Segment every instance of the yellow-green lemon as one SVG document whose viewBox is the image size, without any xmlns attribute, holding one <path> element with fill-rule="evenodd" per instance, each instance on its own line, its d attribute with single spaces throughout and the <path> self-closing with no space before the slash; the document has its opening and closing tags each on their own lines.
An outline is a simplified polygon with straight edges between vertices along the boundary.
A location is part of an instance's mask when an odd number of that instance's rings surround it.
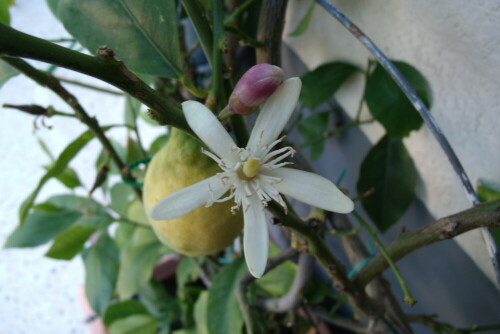
<svg viewBox="0 0 500 334">
<path fill-rule="evenodd" d="M 191 256 L 199 256 L 214 253 L 228 246 L 240 233 L 243 225 L 243 220 L 240 210 L 234 216 L 229 208 L 235 204 L 231 201 L 216 203 L 207 208 L 203 206 L 175 219 L 158 221 L 150 219 L 151 225 L 159 239 L 168 246 L 180 253 Z M 216 174 L 221 171 L 215 162 L 201 152 L 201 144 L 191 137 L 179 131 L 174 129 L 168 142 L 153 158 L 148 167 L 145 179 L 143 195 L 145 209 L 148 213 L 155 204 L 165 196 Z"/>
</svg>

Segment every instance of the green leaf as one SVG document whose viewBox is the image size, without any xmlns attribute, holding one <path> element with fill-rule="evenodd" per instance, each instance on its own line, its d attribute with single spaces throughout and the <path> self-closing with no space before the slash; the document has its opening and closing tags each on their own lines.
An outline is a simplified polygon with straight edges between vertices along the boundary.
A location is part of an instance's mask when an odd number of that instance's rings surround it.
<svg viewBox="0 0 500 334">
<path fill-rule="evenodd" d="M 47 257 L 64 260 L 70 260 L 81 251 L 85 243 L 95 230 L 95 228 L 88 226 L 78 225 L 74 225 L 61 234 L 55 238 L 53 243 L 48 251 L 45 255 Z"/>
<path fill-rule="evenodd" d="M 170 133 L 168 134 L 162 135 L 156 138 L 153 142 L 150 147 L 149 152 L 150 155 L 154 155 L 157 152 L 163 147 L 165 146 L 168 141 L 170 137 Z"/>
<path fill-rule="evenodd" d="M 110 195 L 111 199 L 110 208 L 114 211 L 122 216 L 126 216 L 128 208 L 135 197 L 131 187 L 123 183 L 116 183 L 110 190 Z"/>
<path fill-rule="evenodd" d="M 367 80 L 365 94 L 364 98 L 373 117 L 383 125 L 389 135 L 394 137 L 401 138 L 408 136 L 412 130 L 418 130 L 424 121 L 401 90 L 382 66 L 377 65 L 375 69 L 369 76 Z M 431 101 L 431 93 L 429 85 L 423 75 L 416 69 L 407 63 L 394 61 L 394 64 L 408 81 L 427 107 L 430 107 Z"/>
<path fill-rule="evenodd" d="M 120 174 L 120 170 L 112 159 L 110 159 L 109 153 L 104 149 L 102 149 L 95 163 L 96 169 L 100 169 L 104 165 L 109 165 L 109 174 L 113 174 L 118 175 Z M 109 140 L 114 149 L 123 162 L 126 157 L 126 150 L 122 144 L 111 138 Z"/>
<path fill-rule="evenodd" d="M 273 297 L 277 297 L 285 295 L 290 289 L 294 279 L 296 270 L 296 265 L 290 261 L 286 261 L 277 267 L 272 270 L 268 272 L 261 278 L 255 281 L 255 285 L 262 289 L 266 292 Z M 270 246 L 270 252 L 269 256 L 274 256 L 279 255 L 280 251 L 275 245 L 271 243 Z"/>
<path fill-rule="evenodd" d="M 86 131 L 76 139 L 67 146 L 53 165 L 45 174 L 41 179 L 38 184 L 34 190 L 22 204 L 20 209 L 19 216 L 21 225 L 26 218 L 28 211 L 31 207 L 35 199 L 39 192 L 46 182 L 52 178 L 61 175 L 67 167 L 69 163 L 78 153 L 94 136 L 91 131 Z M 103 128 L 104 131 L 107 128 Z"/>
<path fill-rule="evenodd" d="M 49 7 L 52 13 L 56 16 L 57 16 L 57 9 L 59 4 L 59 0 L 46 0 Z"/>
<path fill-rule="evenodd" d="M 109 334 L 138 334 L 136 333 L 145 334 L 155 334 L 158 324 L 159 320 L 149 315 L 137 314 L 113 322 L 109 329 Z"/>
<path fill-rule="evenodd" d="M 101 45 L 106 45 L 112 48 L 120 59 L 132 70 L 143 73 L 171 77 L 181 77 L 183 66 L 179 40 L 177 15 L 175 1 L 153 0 L 140 1 L 130 0 L 59 0 L 57 14 L 67 30 L 84 46 L 92 53 Z"/>
<path fill-rule="evenodd" d="M 106 310 L 104 314 L 103 320 L 104 324 L 108 327 L 115 321 L 133 315 L 138 314 L 145 315 L 149 314 L 147 310 L 141 302 L 134 300 L 127 300 L 129 301 L 124 301 L 113 304 L 109 306 Z"/>
<path fill-rule="evenodd" d="M 247 271 L 243 257 L 241 257 L 223 268 L 214 278 L 211 286 L 209 290 L 209 294 L 207 304 L 207 312 L 208 328 L 210 334 L 232 334 L 241 333 L 243 323 L 243 319 L 236 296 L 236 290 L 239 280 Z"/>
<path fill-rule="evenodd" d="M 479 198 L 482 202 L 486 202 L 500 199 L 500 186 L 487 183 L 480 179 L 479 184 L 477 190 Z"/>
<path fill-rule="evenodd" d="M 114 219 L 108 214 L 103 206 L 91 199 L 73 195 L 57 195 L 50 198 L 48 202 L 60 208 L 78 211 L 82 214 L 81 218 L 77 222 L 78 224 L 91 227 L 98 229 L 107 227 Z"/>
<path fill-rule="evenodd" d="M 306 13 L 294 30 L 294 31 L 289 34 L 289 36 L 294 37 L 298 36 L 302 34 L 306 31 L 309 26 L 315 6 L 316 2 L 311 2 L 311 3 Z"/>
<path fill-rule="evenodd" d="M 375 193 L 362 199 L 361 202 L 364 209 L 382 233 L 395 224 L 408 208 L 413 200 L 417 176 L 417 173 L 412 160 L 403 143 L 400 139 L 390 137 L 386 135 L 368 152 L 361 165 L 360 174 L 357 185 L 357 190 L 360 195 L 373 187 L 375 189 Z"/>
<path fill-rule="evenodd" d="M 156 242 L 137 245 L 127 248 L 122 254 L 120 261 L 120 268 L 117 283 L 117 291 L 121 299 L 127 299 L 131 297 L 147 284 L 151 278 L 155 265 L 162 256 L 168 253 L 168 250 L 160 243 L 157 240 Z"/>
<path fill-rule="evenodd" d="M 126 217 L 130 220 L 134 222 L 142 224 L 148 226 L 150 225 L 150 223 L 143 205 L 139 199 L 135 199 L 128 207 Z"/>
<path fill-rule="evenodd" d="M 327 101 L 340 87 L 347 79 L 359 70 L 358 68 L 350 64 L 342 62 L 332 62 L 320 66 L 314 70 L 305 74 L 302 78 L 302 89 L 300 95 L 300 100 L 307 108 L 314 108 Z"/>
<path fill-rule="evenodd" d="M 126 154 L 126 162 L 129 163 L 134 162 L 140 159 L 144 158 L 144 155 L 140 146 L 139 146 L 138 142 L 134 140 L 129 136 L 127 139 Z"/>
<path fill-rule="evenodd" d="M 51 240 L 58 235 L 63 232 L 76 222 L 82 215 L 81 213 L 76 211 L 57 208 L 57 211 L 35 211 L 27 217 L 23 225 L 19 225 L 8 238 L 4 246 L 5 248 L 24 247 L 34 247 L 45 243 Z"/>
<path fill-rule="evenodd" d="M 0 60 L 0 88 L 11 78 L 21 73 L 18 70 L 11 66 L 1 59 Z"/>
<path fill-rule="evenodd" d="M 147 285 L 142 288 L 138 295 L 139 299 L 153 316 L 161 318 L 171 323 L 178 319 L 180 315 L 180 308 L 177 300 L 167 293 L 162 285 L 155 281 L 151 280 Z"/>
<path fill-rule="evenodd" d="M 59 181 L 69 189 L 73 189 L 81 185 L 81 181 L 80 181 L 78 176 L 72 168 L 68 167 L 63 170 L 64 171 L 55 178 Z M 51 169 L 53 165 L 49 166 L 43 166 L 43 168 L 47 171 Z"/>
<path fill-rule="evenodd" d="M 199 266 L 197 264 L 195 259 L 191 257 L 183 257 L 177 267 L 176 274 L 176 280 L 178 289 L 181 290 L 189 283 L 195 281 L 199 278 L 200 272 Z"/>
<path fill-rule="evenodd" d="M 310 155 L 312 160 L 315 160 L 320 157 L 323 152 L 324 148 L 325 134 L 327 131 L 328 126 L 329 112 L 321 112 L 306 118 L 299 123 L 298 129 L 303 138 L 304 138 L 305 142 L 302 146 L 306 146 L 310 147 Z"/>
<path fill-rule="evenodd" d="M 9 8 L 10 6 L 14 5 L 14 0 L 0 0 L 0 23 L 2 23 L 7 25 L 10 23 L 10 19 Z"/>
<path fill-rule="evenodd" d="M 86 294 L 90 305 L 97 315 L 102 316 L 109 304 L 114 291 L 118 270 L 118 265 L 119 257 L 118 250 L 113 240 L 108 235 L 102 235 L 95 245 L 91 247 L 84 260 L 86 274 L 85 283 Z"/>
<path fill-rule="evenodd" d="M 140 113 L 141 103 L 140 101 L 134 98 L 127 94 L 125 97 L 125 111 L 124 118 L 125 124 L 134 127 L 136 126 L 136 121 Z"/>
<path fill-rule="evenodd" d="M 207 311 L 208 299 L 208 291 L 203 291 L 199 296 L 195 304 L 194 309 L 194 317 L 196 325 L 196 334 L 209 334 L 208 325 Z"/>
</svg>

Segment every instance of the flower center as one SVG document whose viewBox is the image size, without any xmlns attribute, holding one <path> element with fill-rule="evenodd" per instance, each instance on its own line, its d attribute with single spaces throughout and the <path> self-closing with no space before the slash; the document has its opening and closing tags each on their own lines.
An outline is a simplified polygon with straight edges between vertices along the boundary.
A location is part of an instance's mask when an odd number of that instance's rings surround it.
<svg viewBox="0 0 500 334">
<path fill-rule="evenodd" d="M 241 179 L 246 180 L 250 180 L 259 174 L 261 166 L 259 161 L 255 159 L 248 159 L 243 165 L 243 166 L 237 173 L 240 178 Z"/>
</svg>

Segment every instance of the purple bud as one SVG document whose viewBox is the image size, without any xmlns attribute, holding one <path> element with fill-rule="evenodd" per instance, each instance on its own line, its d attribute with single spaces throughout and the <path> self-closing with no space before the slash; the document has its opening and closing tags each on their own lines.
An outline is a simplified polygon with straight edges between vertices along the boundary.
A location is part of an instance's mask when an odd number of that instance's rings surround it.
<svg viewBox="0 0 500 334">
<path fill-rule="evenodd" d="M 264 63 L 260 63 L 250 68 L 240 79 L 236 85 L 229 99 L 229 103 L 226 112 L 230 114 L 241 114 L 246 115 L 251 113 L 261 104 L 274 93 L 283 80 L 283 73 L 282 69 L 276 66 Z"/>
</svg>

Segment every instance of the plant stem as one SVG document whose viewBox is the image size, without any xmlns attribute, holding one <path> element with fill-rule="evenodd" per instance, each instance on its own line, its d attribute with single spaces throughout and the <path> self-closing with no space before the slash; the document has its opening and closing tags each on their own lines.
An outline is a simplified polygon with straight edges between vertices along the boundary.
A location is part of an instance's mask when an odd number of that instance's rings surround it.
<svg viewBox="0 0 500 334">
<path fill-rule="evenodd" d="M 192 22 L 201 45 L 209 64 L 213 69 L 213 63 L 212 59 L 213 53 L 213 40 L 212 31 L 209 24 L 205 14 L 200 6 L 199 2 L 196 0 L 183 0 L 182 4 Z"/>
<path fill-rule="evenodd" d="M 224 31 L 223 20 L 223 0 L 212 0 L 212 9 L 213 31 L 212 66 L 212 86 L 211 93 L 215 99 L 216 110 L 218 110 L 226 104 L 223 97 L 222 56 L 220 44 L 222 41 Z"/>
<path fill-rule="evenodd" d="M 54 76 L 58 81 L 82 87 L 90 89 L 109 94 L 111 94 L 119 96 L 123 96 L 123 93 L 118 91 L 108 89 L 96 86 L 78 81 L 64 78 L 56 76 Z"/>
<path fill-rule="evenodd" d="M 95 118 L 89 116 L 74 96 L 70 93 L 51 75 L 45 72 L 39 70 L 33 67 L 25 61 L 18 58 L 6 57 L 2 56 L 2 59 L 15 68 L 42 86 L 46 87 L 51 90 L 70 106 L 79 120 L 87 126 L 94 134 L 116 164 L 123 176 L 130 179 L 134 179 L 133 175 L 131 174 L 126 165 L 119 156 L 97 122 Z M 139 198 L 143 197 L 140 189 L 133 188 Z"/>
<path fill-rule="evenodd" d="M 482 227 L 500 227 L 500 200 L 480 204 L 472 208 L 438 220 L 413 232 L 408 232 L 401 235 L 392 243 L 386 247 L 387 252 L 389 256 L 393 261 L 397 261 L 406 255 L 422 247 L 441 241 L 453 238 L 468 231 Z M 388 267 L 388 263 L 382 255 L 378 254 L 357 273 L 354 277 L 355 282 L 358 287 L 363 287 Z"/>
<path fill-rule="evenodd" d="M 23 33 L 3 24 L 0 24 L 0 55 L 35 59 L 79 72 L 102 80 L 128 93 L 139 100 L 151 109 L 150 116 L 161 124 L 166 124 L 174 126 L 189 134 L 194 135 L 186 122 L 179 104 L 164 96 L 150 87 L 124 66 L 123 62 L 115 58 L 111 49 L 100 48 L 98 57 L 89 56 Z"/>
<path fill-rule="evenodd" d="M 449 324 L 435 320 L 434 317 L 426 315 L 420 315 L 408 314 L 406 316 L 409 321 L 419 323 L 425 326 L 434 331 L 439 332 L 443 331 L 452 334 L 466 334 L 482 332 L 487 331 L 500 330 L 500 324 L 480 326 L 473 326 L 469 328 L 457 328 Z"/>
<path fill-rule="evenodd" d="M 397 68 L 372 40 L 348 18 L 327 0 L 314 0 L 319 4 L 330 14 L 336 19 L 353 35 L 359 40 L 385 69 L 411 102 L 414 107 L 419 113 L 441 147 L 456 174 L 460 180 L 466 193 L 472 205 L 476 205 L 480 203 L 479 197 L 473 188 L 469 179 L 461 163 L 449 142 L 431 113 L 412 87 Z M 496 274 L 497 284 L 500 284 L 500 254 L 497 249 L 494 239 L 490 230 L 482 227 L 481 231 Z"/>
<path fill-rule="evenodd" d="M 286 0 L 268 0 L 262 2 L 259 19 L 259 27 L 257 36 L 257 40 L 264 45 L 256 50 L 257 63 L 267 63 L 280 66 L 281 60 L 281 43 L 287 5 L 288 1 Z"/>
<path fill-rule="evenodd" d="M 228 25 L 232 24 L 241 13 L 249 6 L 256 1 L 254 0 L 246 0 L 245 2 L 240 5 L 224 20 L 224 24 L 227 25 Z"/>
<path fill-rule="evenodd" d="M 352 214 L 358 221 L 361 226 L 367 231 L 378 248 L 379 248 L 382 255 L 389 265 L 393 271 L 405 295 L 404 302 L 410 306 L 415 305 L 416 301 L 409 290 L 408 286 L 401 273 L 396 265 L 393 261 L 385 248 L 383 244 L 378 237 L 376 232 L 371 227 L 363 218 L 359 213 L 354 210 Z"/>
</svg>

